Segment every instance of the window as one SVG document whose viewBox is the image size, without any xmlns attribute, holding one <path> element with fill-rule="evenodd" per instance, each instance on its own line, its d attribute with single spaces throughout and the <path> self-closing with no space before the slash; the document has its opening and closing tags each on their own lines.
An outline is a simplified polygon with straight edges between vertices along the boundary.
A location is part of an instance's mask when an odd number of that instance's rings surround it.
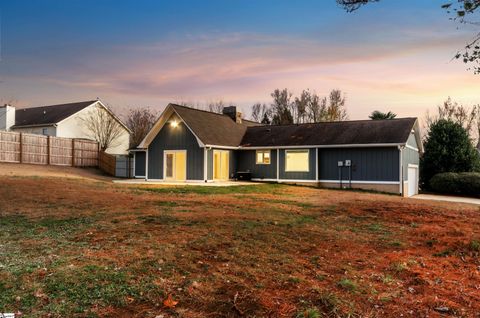
<svg viewBox="0 0 480 318">
<path fill-rule="evenodd" d="M 266 164 L 266 165 L 270 164 L 271 160 L 270 159 L 270 150 L 257 150 L 256 153 L 256 164 Z"/>
<path fill-rule="evenodd" d="M 286 150 L 285 169 L 286 172 L 309 172 L 309 150 Z"/>
<path fill-rule="evenodd" d="M 44 136 L 48 135 L 48 128 L 42 128 L 42 135 L 46 135 Z"/>
</svg>

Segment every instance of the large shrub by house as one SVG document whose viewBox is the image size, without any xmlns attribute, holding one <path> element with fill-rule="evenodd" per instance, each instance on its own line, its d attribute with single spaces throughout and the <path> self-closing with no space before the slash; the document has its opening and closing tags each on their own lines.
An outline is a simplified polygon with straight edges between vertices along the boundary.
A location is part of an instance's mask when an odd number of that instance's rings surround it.
<svg viewBox="0 0 480 318">
<path fill-rule="evenodd" d="M 447 173 L 441 173 L 434 176 L 430 181 L 430 186 L 433 191 L 441 193 L 479 197 L 480 197 L 480 173 L 469 172 L 463 173 L 455 173 L 449 172 Z"/>
<path fill-rule="evenodd" d="M 429 133 L 424 144 L 424 153 L 421 159 L 420 180 L 422 189 L 428 189 L 433 190 L 430 186 L 430 181 L 434 175 L 447 172 L 474 172 L 479 171 L 480 165 L 480 160 L 479 155 L 472 143 L 466 130 L 460 124 L 444 119 L 440 119 L 431 125 Z"/>
</svg>

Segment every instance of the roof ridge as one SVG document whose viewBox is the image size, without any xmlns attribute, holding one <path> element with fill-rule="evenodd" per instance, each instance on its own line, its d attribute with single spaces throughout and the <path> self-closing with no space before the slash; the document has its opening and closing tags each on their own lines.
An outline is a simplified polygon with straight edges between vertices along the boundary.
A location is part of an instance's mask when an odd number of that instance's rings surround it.
<svg viewBox="0 0 480 318">
<path fill-rule="evenodd" d="M 52 105 L 48 105 L 38 106 L 29 107 L 17 108 L 17 110 L 23 110 L 30 109 L 43 108 L 50 107 L 63 106 L 75 104 L 85 103 L 89 103 L 92 104 L 92 103 L 100 101 L 101 100 L 87 100 L 85 101 L 73 102 L 56 104 Z"/>
<path fill-rule="evenodd" d="M 218 115 L 223 117 L 225 116 L 229 118 L 230 118 L 229 116 L 222 113 L 218 113 L 202 109 L 200 109 L 192 107 L 182 105 L 171 103 L 169 104 L 175 107 L 179 107 L 184 108 L 191 110 L 208 113 L 211 114 Z"/>
<path fill-rule="evenodd" d="M 329 121 L 317 122 L 307 123 L 285 124 L 273 125 L 253 126 L 254 127 L 279 127 L 296 126 L 309 125 L 330 124 L 348 123 L 361 122 L 377 122 L 392 121 L 396 121 L 410 119 L 418 119 L 418 117 L 401 117 L 403 118 L 386 119 L 376 120 L 368 119 L 356 120 L 334 121 Z"/>
</svg>

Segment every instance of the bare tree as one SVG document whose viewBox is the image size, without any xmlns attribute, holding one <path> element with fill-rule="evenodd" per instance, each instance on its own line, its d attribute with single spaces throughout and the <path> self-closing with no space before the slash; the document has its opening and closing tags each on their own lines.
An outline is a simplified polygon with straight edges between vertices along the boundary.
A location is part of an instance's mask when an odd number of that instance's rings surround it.
<svg viewBox="0 0 480 318">
<path fill-rule="evenodd" d="M 102 107 L 97 105 L 97 106 L 81 119 L 84 123 L 91 137 L 98 142 L 102 151 L 104 151 L 111 147 L 119 146 L 119 139 L 125 131 L 125 129 L 116 117 L 111 110 Z"/>
<path fill-rule="evenodd" d="M 218 113 L 222 114 L 221 113 L 223 112 L 223 108 L 227 105 L 226 104 L 222 99 L 218 99 L 220 100 L 212 101 L 208 102 L 206 107 L 208 111 Z"/>
<path fill-rule="evenodd" d="M 270 120 L 271 115 L 271 111 L 269 107 L 265 104 L 257 103 L 253 105 L 252 106 L 252 119 L 257 122 L 259 122 L 265 124 L 270 124 L 271 118 Z"/>
<path fill-rule="evenodd" d="M 312 95 L 309 90 L 303 90 L 300 96 L 301 97 L 296 97 L 294 102 L 296 118 L 295 116 L 295 122 L 298 123 L 304 123 L 308 121 L 307 112 L 308 105 L 310 104 L 312 97 Z"/>
<path fill-rule="evenodd" d="M 157 112 L 152 111 L 149 107 L 142 107 L 144 108 L 131 109 L 127 117 L 126 124 L 131 131 L 130 146 L 134 147 L 138 146 L 152 128 L 158 116 Z"/>
<path fill-rule="evenodd" d="M 426 115 L 427 133 L 429 130 L 430 125 L 440 119 L 444 119 L 458 123 L 472 136 L 473 128 L 477 129 L 476 125 L 478 120 L 477 115 L 480 115 L 480 110 L 478 106 L 468 107 L 455 102 L 449 97 L 443 104 L 437 107 L 437 114 L 431 115 L 428 111 Z"/>
<path fill-rule="evenodd" d="M 276 89 L 271 95 L 273 99 L 273 103 L 271 104 L 272 116 L 272 124 L 277 125 L 281 125 L 290 124 L 294 123 L 294 118 L 291 111 L 293 103 L 291 102 L 292 97 L 292 93 L 286 88 L 282 90 Z"/>
<path fill-rule="evenodd" d="M 340 90 L 335 89 L 330 92 L 329 99 L 329 104 L 326 110 L 324 121 L 341 121 L 348 120 L 348 114 L 345 107 L 346 99 Z"/>
</svg>

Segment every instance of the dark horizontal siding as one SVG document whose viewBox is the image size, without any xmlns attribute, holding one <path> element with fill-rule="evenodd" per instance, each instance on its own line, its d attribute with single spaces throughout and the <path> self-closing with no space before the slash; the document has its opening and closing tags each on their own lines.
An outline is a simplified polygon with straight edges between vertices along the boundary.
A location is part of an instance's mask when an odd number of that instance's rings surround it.
<svg viewBox="0 0 480 318">
<path fill-rule="evenodd" d="M 340 174 L 338 166 L 338 161 L 352 160 L 352 180 L 357 181 L 399 181 L 399 150 L 395 147 L 374 147 L 370 148 L 347 148 L 319 149 L 319 180 L 340 180 Z M 348 180 L 348 168 L 344 167 L 342 170 L 342 179 Z"/>
</svg>

